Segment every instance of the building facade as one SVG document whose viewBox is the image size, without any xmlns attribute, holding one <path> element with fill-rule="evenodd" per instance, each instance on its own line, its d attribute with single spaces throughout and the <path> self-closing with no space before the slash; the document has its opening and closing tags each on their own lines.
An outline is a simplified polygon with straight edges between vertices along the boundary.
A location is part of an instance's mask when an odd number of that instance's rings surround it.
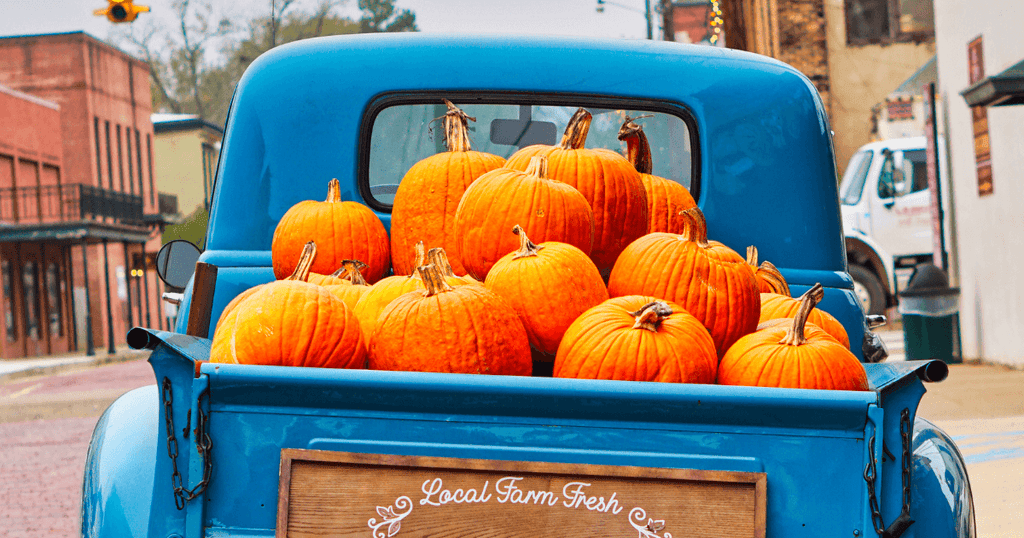
<svg viewBox="0 0 1024 538">
<path fill-rule="evenodd" d="M 154 172 L 149 69 L 146 64 L 82 32 L 0 38 L 0 84 L 55 106 L 35 113 L 60 117 L 45 124 L 36 123 L 31 113 L 20 112 L 12 121 L 16 131 L 35 132 L 39 148 L 8 151 L 7 163 L 0 158 L 0 169 L 13 170 L 8 181 L 0 170 L 1 186 L 17 204 L 18 212 L 3 213 L 4 225 L 0 230 L 0 272 L 6 293 L 10 281 L 11 301 L 5 300 L 5 309 L 25 327 L 13 331 L 26 341 L 5 347 L 4 357 L 43 355 L 74 350 L 114 352 L 131 326 L 168 327 L 161 314 L 160 295 L 163 287 L 156 276 L 151 260 L 159 246 L 163 222 Z M 61 323 L 54 319 L 54 311 L 66 312 L 71 339 L 65 345 L 51 341 Z M 57 301 L 48 298 L 50 272 L 60 275 L 56 288 L 64 290 Z M 64 265 L 51 270 L 49 263 L 59 258 Z M 39 314 L 33 313 L 32 303 L 40 303 Z M 39 267 L 30 265 L 37 252 Z"/>
<path fill-rule="evenodd" d="M 0 356 L 5 358 L 68 352 L 74 346 L 71 298 L 69 288 L 71 264 L 68 247 L 58 242 L 27 237 L 20 241 L 0 243 L 0 285 L 3 295 L 2 312 L 4 335 L 0 340 Z M 69 209 L 59 203 L 62 186 L 61 108 L 55 103 L 0 86 L 0 235 L 26 222 L 55 223 L 60 221 L 60 210 Z"/>
<path fill-rule="evenodd" d="M 1024 169 L 1024 47 L 1019 24 L 1024 18 L 1024 4 L 1016 0 L 996 0 L 980 10 L 976 3 L 963 0 L 935 0 L 939 92 L 943 98 L 956 238 L 951 276 L 961 289 L 959 318 L 963 356 L 1024 368 L 1024 283 L 1016 272 L 1024 260 L 1024 181 L 1020 180 Z"/>
<path fill-rule="evenodd" d="M 158 191 L 176 197 L 178 207 L 173 212 L 181 216 L 178 222 L 166 227 L 163 236 L 164 243 L 173 240 L 187 240 L 202 248 L 204 244 L 220 148 L 224 130 L 191 114 L 153 114 L 155 164 Z"/>
<path fill-rule="evenodd" d="M 788 63 L 805 74 L 816 87 L 830 115 L 838 172 L 842 172 L 851 157 L 858 148 L 872 139 L 871 109 L 928 61 L 935 51 L 931 0 L 740 0 L 722 4 L 725 46 L 767 55 Z"/>
</svg>

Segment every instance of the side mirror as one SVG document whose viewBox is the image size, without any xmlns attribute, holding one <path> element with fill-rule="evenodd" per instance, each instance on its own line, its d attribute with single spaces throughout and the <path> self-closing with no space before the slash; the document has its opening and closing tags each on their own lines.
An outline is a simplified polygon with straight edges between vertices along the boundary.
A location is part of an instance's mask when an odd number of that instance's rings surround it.
<svg viewBox="0 0 1024 538">
<path fill-rule="evenodd" d="M 185 240 L 174 240 L 164 245 L 158 253 L 156 259 L 157 273 L 161 280 L 170 287 L 180 289 L 185 287 L 195 271 L 201 252 L 197 246 Z"/>
</svg>

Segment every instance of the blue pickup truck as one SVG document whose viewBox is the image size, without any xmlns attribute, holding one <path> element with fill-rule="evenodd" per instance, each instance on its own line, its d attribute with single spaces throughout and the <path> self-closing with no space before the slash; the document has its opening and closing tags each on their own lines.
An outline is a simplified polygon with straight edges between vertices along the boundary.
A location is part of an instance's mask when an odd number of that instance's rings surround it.
<svg viewBox="0 0 1024 538">
<path fill-rule="evenodd" d="M 127 393 L 109 407 L 95 429 L 85 471 L 81 520 L 84 537 L 438 536 L 631 535 L 647 538 L 696 536 L 823 537 L 974 537 L 973 505 L 964 461 L 950 437 L 916 413 L 926 382 L 943 380 L 948 370 L 940 361 L 887 362 L 854 293 L 846 259 L 829 118 L 813 85 L 795 69 L 769 58 L 733 50 L 647 41 L 409 35 L 361 35 L 308 40 L 276 48 L 253 63 L 237 86 L 229 114 L 202 263 L 217 267 L 214 291 L 202 318 L 208 335 L 227 302 L 245 289 L 274 279 L 270 249 L 276 223 L 295 202 L 322 198 L 327 179 L 339 178 L 343 198 L 366 204 L 389 226 L 391 203 L 401 177 L 413 163 L 442 149 L 440 136 L 425 136 L 449 99 L 477 120 L 470 133 L 475 149 L 506 156 L 529 144 L 552 143 L 578 106 L 594 113 L 588 145 L 622 150 L 616 135 L 624 117 L 644 115 L 656 174 L 685 184 L 706 216 L 709 236 L 739 251 L 753 244 L 780 269 L 796 295 L 819 282 L 826 288 L 821 307 L 842 321 L 868 374 L 871 391 L 863 392 L 209 364 L 210 339 L 185 334 L 194 285 L 186 286 L 176 332 L 134 328 L 127 337 L 131 346 L 149 349 L 157 384 Z"/>
</svg>

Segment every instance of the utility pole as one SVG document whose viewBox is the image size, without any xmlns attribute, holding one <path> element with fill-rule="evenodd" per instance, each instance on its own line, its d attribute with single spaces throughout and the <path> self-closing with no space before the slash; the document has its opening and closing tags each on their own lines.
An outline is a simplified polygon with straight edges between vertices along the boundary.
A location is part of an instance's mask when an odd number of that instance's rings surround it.
<svg viewBox="0 0 1024 538">
<path fill-rule="evenodd" d="M 647 40 L 653 40 L 653 20 L 650 0 L 645 0 L 645 9 L 643 12 L 646 18 L 647 28 Z M 630 6 L 607 0 L 597 0 L 596 11 L 599 13 L 603 13 L 606 5 L 612 5 L 629 11 L 640 12 L 640 10 Z"/>
<path fill-rule="evenodd" d="M 662 18 L 663 40 L 668 41 L 675 41 L 674 32 L 674 12 L 672 0 L 660 0 L 660 6 Z"/>
<path fill-rule="evenodd" d="M 645 13 L 647 25 L 647 40 L 653 40 L 653 25 L 651 8 L 651 4 L 650 0 L 645 0 Z"/>
</svg>

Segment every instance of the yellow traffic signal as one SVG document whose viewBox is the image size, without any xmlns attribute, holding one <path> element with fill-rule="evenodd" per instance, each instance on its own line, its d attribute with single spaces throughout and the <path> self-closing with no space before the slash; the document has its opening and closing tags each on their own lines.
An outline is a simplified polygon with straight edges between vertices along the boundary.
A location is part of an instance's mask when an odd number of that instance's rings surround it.
<svg viewBox="0 0 1024 538">
<path fill-rule="evenodd" d="M 94 15 L 101 16 L 106 16 L 112 23 L 121 23 L 134 21 L 139 13 L 146 12 L 150 10 L 149 6 L 135 5 L 132 0 L 108 0 L 109 4 L 107 8 L 94 11 Z"/>
</svg>

